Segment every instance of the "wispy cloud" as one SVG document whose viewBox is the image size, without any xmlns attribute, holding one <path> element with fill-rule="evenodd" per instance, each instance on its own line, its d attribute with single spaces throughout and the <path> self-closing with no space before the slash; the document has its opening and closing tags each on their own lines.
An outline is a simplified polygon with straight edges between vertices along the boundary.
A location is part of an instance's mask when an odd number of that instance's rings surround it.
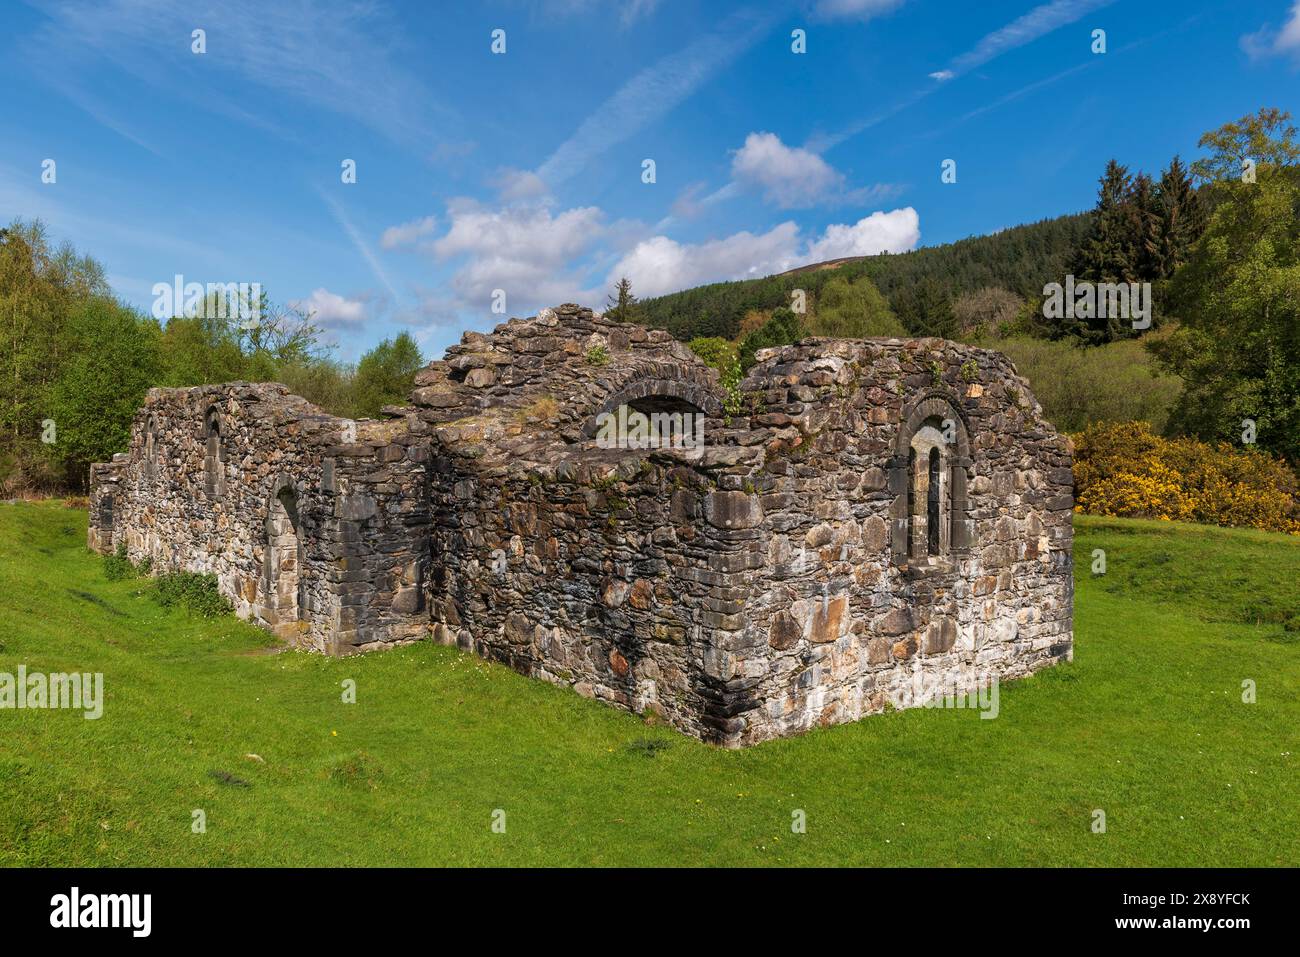
<svg viewBox="0 0 1300 957">
<path fill-rule="evenodd" d="M 891 11 L 902 5 L 906 0 L 817 0 L 813 10 L 814 14 L 823 19 L 851 18 L 865 21 L 874 17 Z"/>
<path fill-rule="evenodd" d="M 591 159 L 613 146 L 626 140 L 643 128 L 667 114 L 757 41 L 771 26 L 775 16 L 770 14 L 760 17 L 742 13 L 728 18 L 715 32 L 706 34 L 678 52 L 665 57 L 637 74 L 598 107 L 579 127 L 535 172 L 552 190 L 581 171 Z"/>
<path fill-rule="evenodd" d="M 84 92 L 103 82 L 97 71 L 107 66 L 126 73 L 164 95 L 180 97 L 215 113 L 270 130 L 283 130 L 214 88 L 210 71 L 230 72 L 260 87 L 287 95 L 316 108 L 348 117 L 397 141 L 420 139 L 432 142 L 433 120 L 453 115 L 391 54 L 403 35 L 373 4 L 331 0 L 289 0 L 275 4 L 257 0 L 207 0 L 179 5 L 168 0 L 31 0 L 50 20 L 26 46 L 30 58 L 45 68 L 57 62 L 65 94 L 72 85 Z M 121 119 L 102 109 L 91 114 L 120 133 L 126 127 Z M 207 49 L 202 55 L 191 52 L 192 30 L 205 29 Z"/>
<path fill-rule="evenodd" d="M 970 49 L 953 58 L 946 68 L 929 73 L 929 77 L 938 82 L 914 91 L 887 108 L 852 124 L 836 133 L 816 138 L 808 146 L 822 152 L 851 138 L 906 109 L 957 77 L 1010 51 L 1028 44 L 1051 32 L 1077 20 L 1088 13 L 1111 4 L 1115 0 L 1052 0 L 1033 9 L 1002 27 L 985 35 Z"/>
<path fill-rule="evenodd" d="M 995 110 L 1073 75 L 1078 74 L 1102 63 L 1105 58 L 1092 56 L 1079 64 L 1028 84 L 964 114 L 951 124 L 931 131 L 927 136 L 933 137 L 943 134 L 955 126 Z M 1112 51 L 1108 57 L 1119 57 L 1128 52 L 1159 40 L 1166 36 L 1183 30 L 1205 17 L 1205 13 L 1198 13 L 1177 24 L 1150 36 L 1138 38 Z"/>
<path fill-rule="evenodd" d="M 1257 32 L 1241 37 L 1241 47 L 1253 60 L 1271 56 L 1291 56 L 1300 59 L 1300 0 L 1296 0 L 1290 10 L 1287 22 L 1279 29 L 1275 29 L 1270 25 L 1266 25 Z"/>
<path fill-rule="evenodd" d="M 971 49 L 955 58 L 949 68 L 955 74 L 960 74 L 986 63 L 1008 51 L 1025 45 L 1061 27 L 1074 22 L 1088 13 L 1111 4 L 1115 0 L 1054 0 L 1035 8 L 1003 27 L 986 35 Z"/>
<path fill-rule="evenodd" d="M 365 261 L 376 280 L 389 294 L 393 303 L 399 303 L 401 299 L 381 264 L 336 198 L 320 187 L 316 190 L 361 257 Z"/>
</svg>

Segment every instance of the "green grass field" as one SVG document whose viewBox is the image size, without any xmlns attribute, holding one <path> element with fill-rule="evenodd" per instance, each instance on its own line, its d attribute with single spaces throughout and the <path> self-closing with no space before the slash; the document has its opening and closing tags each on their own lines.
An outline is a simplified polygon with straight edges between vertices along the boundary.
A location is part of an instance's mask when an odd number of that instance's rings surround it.
<svg viewBox="0 0 1300 957">
<path fill-rule="evenodd" d="M 84 549 L 86 513 L 46 504 L 0 505 L 0 671 L 103 671 L 106 709 L 98 721 L 74 711 L 0 711 L 0 863 L 8 865 L 1296 865 L 1300 859 L 1300 538 L 1172 524 L 1079 518 L 1076 525 L 1076 661 L 1001 688 L 1000 717 L 981 721 L 975 711 L 911 709 L 740 751 L 723 751 L 454 650 L 428 644 L 343 660 L 299 653 L 267 653 L 269 636 L 232 618 L 205 620 L 156 604 L 144 580 L 108 581 L 100 559 Z M 1089 573 L 1095 547 L 1106 550 L 1107 574 Z M 341 681 L 356 680 L 357 704 L 343 704 Z M 1241 701 L 1245 679 L 1257 682 L 1257 704 Z M 807 833 L 790 830 L 794 810 L 806 811 Z M 193 810 L 206 813 L 207 833 L 192 833 Z M 491 830 L 493 809 L 505 810 L 506 833 Z M 1092 833 L 1094 809 L 1106 812 L 1106 833 Z"/>
</svg>

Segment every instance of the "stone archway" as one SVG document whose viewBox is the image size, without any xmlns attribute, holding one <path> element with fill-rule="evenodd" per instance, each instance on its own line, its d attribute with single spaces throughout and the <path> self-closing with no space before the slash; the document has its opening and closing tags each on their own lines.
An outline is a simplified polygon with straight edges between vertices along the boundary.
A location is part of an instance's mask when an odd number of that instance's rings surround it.
<svg viewBox="0 0 1300 957">
<path fill-rule="evenodd" d="M 583 429 L 584 436 L 589 439 L 596 437 L 603 416 L 617 414 L 621 406 L 648 414 L 655 412 L 700 413 L 715 417 L 723 414 L 722 404 L 715 393 L 716 385 L 710 378 L 712 371 L 701 365 L 698 369 L 687 367 L 679 372 L 680 378 L 669 378 L 665 369 L 663 375 L 634 377 L 603 402 L 588 419 Z"/>
<path fill-rule="evenodd" d="M 292 484 L 286 483 L 280 486 L 270 503 L 266 525 L 267 535 L 265 565 L 265 577 L 267 620 L 276 636 L 293 641 L 301 637 L 301 622 L 303 618 L 302 544 L 301 521 L 297 492 Z"/>
</svg>

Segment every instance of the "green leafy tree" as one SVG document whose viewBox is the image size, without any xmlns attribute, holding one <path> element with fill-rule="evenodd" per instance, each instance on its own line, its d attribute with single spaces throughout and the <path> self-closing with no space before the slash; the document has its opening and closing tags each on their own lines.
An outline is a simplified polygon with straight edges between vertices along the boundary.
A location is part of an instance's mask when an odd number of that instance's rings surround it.
<svg viewBox="0 0 1300 957">
<path fill-rule="evenodd" d="M 1208 155 L 1194 162 L 1192 166 L 1193 175 L 1200 181 L 1215 186 L 1241 180 L 1245 160 L 1250 159 L 1257 165 L 1276 169 L 1293 167 L 1300 163 L 1300 144 L 1296 143 L 1297 129 L 1290 123 L 1291 113 L 1274 108 L 1263 108 L 1253 115 L 1248 115 L 1204 134 L 1198 142 L 1198 146 L 1209 151 Z"/>
<path fill-rule="evenodd" d="M 156 322 L 107 297 L 92 298 L 77 306 L 71 313 L 66 332 L 72 350 L 57 379 L 50 388 L 43 404 L 54 427 L 54 442 L 43 447 L 70 487 L 85 489 L 90 463 L 109 460 L 113 454 L 129 447 L 131 422 L 148 389 L 157 383 L 161 370 L 160 330 Z"/>
<path fill-rule="evenodd" d="M 102 267 L 88 256 L 79 256 L 68 243 L 52 249 L 42 222 L 16 220 L 0 231 L 0 482 L 12 490 L 53 480 L 47 470 L 51 461 L 40 440 L 48 413 L 47 394 L 74 348 L 67 330 L 70 312 L 89 299 L 109 294 Z"/>
<path fill-rule="evenodd" d="M 352 414 L 357 417 L 377 417 L 383 405 L 405 403 L 413 387 L 415 374 L 425 364 L 419 349 L 411 334 L 404 331 L 391 340 L 385 340 L 364 355 L 358 364 L 353 382 Z"/>
<path fill-rule="evenodd" d="M 862 276 L 852 282 L 840 275 L 822 286 L 816 297 L 813 313 L 806 322 L 808 332 L 813 335 L 841 338 L 901 337 L 907 334 L 890 307 L 889 303 L 867 276 Z"/>
<path fill-rule="evenodd" d="M 1211 177 L 1216 200 L 1209 223 L 1186 264 L 1175 274 L 1170 288 L 1181 324 L 1174 334 L 1151 347 L 1166 366 L 1182 376 L 1186 386 L 1171 420 L 1175 426 L 1206 438 L 1239 442 L 1253 421 L 1259 447 L 1300 462 L 1300 215 L 1300 153 L 1287 114 L 1265 109 L 1258 116 L 1227 125 L 1201 138 L 1214 151 L 1194 167 Z M 1258 164 L 1254 182 L 1241 182 L 1238 162 L 1243 150 L 1272 159 Z"/>
</svg>

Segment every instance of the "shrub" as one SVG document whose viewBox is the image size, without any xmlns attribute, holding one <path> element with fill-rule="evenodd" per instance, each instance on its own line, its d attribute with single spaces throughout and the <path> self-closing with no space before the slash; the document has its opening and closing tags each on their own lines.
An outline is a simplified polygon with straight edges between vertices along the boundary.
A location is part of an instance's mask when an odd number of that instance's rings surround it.
<svg viewBox="0 0 1300 957">
<path fill-rule="evenodd" d="M 206 618 L 218 617 L 232 612 L 233 608 L 229 601 L 219 593 L 216 575 L 185 572 L 173 572 L 157 577 L 155 584 L 154 597 L 163 607 L 183 606 L 193 613 Z"/>
<path fill-rule="evenodd" d="M 719 337 L 698 337 L 689 341 L 688 346 L 705 364 L 718 371 L 720 384 L 726 389 L 727 394 L 724 404 L 724 411 L 728 418 L 737 415 L 742 411 L 743 397 L 739 387 L 743 374 L 735 348 L 732 344 Z"/>
<path fill-rule="evenodd" d="M 1103 346 L 1083 347 L 1069 342 L 1017 338 L 986 341 L 982 344 L 1005 353 L 1028 381 L 1048 420 L 1064 432 L 1077 432 L 1097 422 L 1115 423 L 1142 420 L 1150 423 L 1155 432 L 1163 432 L 1182 385 L 1179 377 L 1158 372 L 1142 343 L 1136 340 L 1121 340 Z"/>
<path fill-rule="evenodd" d="M 588 364 L 593 366 L 600 367 L 608 364 L 610 358 L 608 350 L 603 345 L 595 345 L 588 349 L 585 354 L 585 359 Z"/>
<path fill-rule="evenodd" d="M 1075 456 L 1076 510 L 1102 515 L 1188 521 L 1225 526 L 1239 526 L 1300 534 L 1300 509 L 1295 476 L 1284 462 L 1260 451 L 1206 443 L 1193 438 L 1165 439 L 1153 433 L 1146 422 L 1095 425 L 1074 436 Z"/>
<path fill-rule="evenodd" d="M 985 287 L 962 295 L 954 301 L 953 310 L 960 334 L 967 337 L 981 333 L 997 334 L 1003 329 L 1009 329 L 1014 326 L 1025 303 L 1018 295 L 1000 287 Z"/>
<path fill-rule="evenodd" d="M 136 570 L 128 558 L 125 544 L 120 544 L 114 554 L 103 556 L 103 564 L 105 577 L 110 581 L 120 581 L 136 577 Z"/>
<path fill-rule="evenodd" d="M 746 370 L 757 362 L 755 354 L 760 349 L 796 343 L 805 337 L 806 333 L 802 326 L 798 317 L 788 308 L 782 307 L 774 311 L 771 317 L 758 329 L 745 336 L 740 345 L 739 356 L 742 370 Z"/>
</svg>

